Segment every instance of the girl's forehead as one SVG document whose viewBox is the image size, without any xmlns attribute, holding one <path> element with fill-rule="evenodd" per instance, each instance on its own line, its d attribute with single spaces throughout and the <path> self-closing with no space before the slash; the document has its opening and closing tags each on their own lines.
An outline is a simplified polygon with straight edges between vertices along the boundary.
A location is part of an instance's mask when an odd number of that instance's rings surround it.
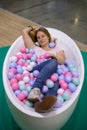
<svg viewBox="0 0 87 130">
<path fill-rule="evenodd" d="M 45 34 L 43 31 L 39 31 L 38 30 L 37 35 Z"/>
</svg>

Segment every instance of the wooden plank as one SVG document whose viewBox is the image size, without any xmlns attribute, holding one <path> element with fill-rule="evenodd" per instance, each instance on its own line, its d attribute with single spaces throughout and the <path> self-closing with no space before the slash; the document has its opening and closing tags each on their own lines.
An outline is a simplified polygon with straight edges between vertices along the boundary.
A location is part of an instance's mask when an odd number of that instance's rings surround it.
<svg viewBox="0 0 87 130">
<path fill-rule="evenodd" d="M 37 24 L 38 23 L 34 23 L 34 22 L 22 17 L 7 11 L 2 9 L 0 9 L 0 47 L 4 46 L 11 45 L 15 40 L 16 39 L 21 35 L 21 30 L 26 27 L 30 25 L 38 26 L 42 26 Z M 83 51 L 87 52 L 87 45 L 81 43 L 75 40 L 76 44 L 77 44 L 81 51 Z"/>
</svg>

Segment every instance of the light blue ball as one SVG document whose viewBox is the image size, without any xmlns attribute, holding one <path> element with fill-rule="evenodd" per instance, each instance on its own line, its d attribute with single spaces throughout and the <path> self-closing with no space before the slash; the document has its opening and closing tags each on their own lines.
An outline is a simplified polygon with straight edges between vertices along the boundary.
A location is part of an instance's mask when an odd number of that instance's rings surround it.
<svg viewBox="0 0 87 130">
<path fill-rule="evenodd" d="M 70 95 L 68 92 L 64 92 L 62 96 L 64 97 L 62 98 L 66 101 L 69 100 L 71 96 Z"/>
<path fill-rule="evenodd" d="M 29 101 L 26 101 L 25 104 L 26 105 L 29 107 L 33 107 L 33 103 Z"/>
<path fill-rule="evenodd" d="M 80 83 L 80 79 L 76 77 L 74 77 L 72 81 L 77 87 Z"/>
<path fill-rule="evenodd" d="M 49 79 L 50 80 L 47 80 L 46 84 L 48 88 L 50 88 L 54 87 L 54 82 L 53 81 Z"/>
</svg>

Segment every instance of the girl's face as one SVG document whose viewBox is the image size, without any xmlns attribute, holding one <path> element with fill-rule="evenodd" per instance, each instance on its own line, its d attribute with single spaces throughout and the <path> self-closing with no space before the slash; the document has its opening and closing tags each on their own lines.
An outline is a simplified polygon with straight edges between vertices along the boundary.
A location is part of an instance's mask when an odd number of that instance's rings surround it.
<svg viewBox="0 0 87 130">
<path fill-rule="evenodd" d="M 42 31 L 38 31 L 37 34 L 37 40 L 39 43 L 41 47 L 48 46 L 49 41 L 49 37 L 43 32 Z"/>
</svg>

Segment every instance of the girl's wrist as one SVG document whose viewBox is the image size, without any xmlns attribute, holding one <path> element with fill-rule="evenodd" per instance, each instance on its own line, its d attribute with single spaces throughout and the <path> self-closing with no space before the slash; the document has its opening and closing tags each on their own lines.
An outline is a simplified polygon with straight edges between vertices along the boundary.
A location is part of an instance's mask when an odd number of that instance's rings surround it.
<svg viewBox="0 0 87 130">
<path fill-rule="evenodd" d="M 32 31 L 33 29 L 33 27 L 32 26 L 28 26 L 29 30 Z"/>
</svg>

